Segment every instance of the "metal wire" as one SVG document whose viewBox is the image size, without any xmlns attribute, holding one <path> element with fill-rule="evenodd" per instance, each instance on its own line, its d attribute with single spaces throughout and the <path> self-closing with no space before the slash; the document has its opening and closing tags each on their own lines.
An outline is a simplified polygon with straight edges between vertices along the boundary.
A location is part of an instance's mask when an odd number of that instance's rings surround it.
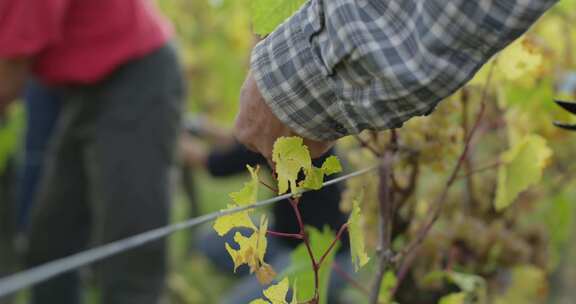
<svg viewBox="0 0 576 304">
<path fill-rule="evenodd" d="M 203 224 L 216 219 L 221 216 L 252 209 L 264 207 L 289 198 L 293 195 L 289 193 L 261 201 L 251 205 L 224 210 L 204 215 L 181 222 L 152 230 L 130 237 L 97 247 L 60 259 L 0 279 L 0 298 L 14 293 L 20 290 L 34 285 L 59 275 L 91 264 L 104 259 L 165 237 L 175 232 Z M 369 172 L 377 168 L 377 166 L 373 166 L 368 168 L 362 169 L 325 182 L 322 186 L 326 187 Z M 303 190 L 296 194 L 300 194 L 311 190 Z"/>
</svg>

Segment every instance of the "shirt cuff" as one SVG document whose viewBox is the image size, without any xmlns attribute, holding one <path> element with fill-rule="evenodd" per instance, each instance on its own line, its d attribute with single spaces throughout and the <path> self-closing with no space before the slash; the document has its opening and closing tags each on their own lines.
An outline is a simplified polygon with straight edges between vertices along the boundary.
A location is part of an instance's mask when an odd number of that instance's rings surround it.
<svg viewBox="0 0 576 304">
<path fill-rule="evenodd" d="M 273 113 L 285 124 L 298 134 L 306 138 L 322 141 L 334 140 L 349 134 L 358 133 L 353 124 L 347 122 L 348 117 L 341 102 L 339 102 L 329 78 L 327 70 L 316 53 L 312 44 L 312 38 L 322 30 L 322 12 L 319 1 L 313 0 L 307 3 L 294 15 L 254 48 L 251 61 L 252 72 L 260 92 Z"/>
</svg>

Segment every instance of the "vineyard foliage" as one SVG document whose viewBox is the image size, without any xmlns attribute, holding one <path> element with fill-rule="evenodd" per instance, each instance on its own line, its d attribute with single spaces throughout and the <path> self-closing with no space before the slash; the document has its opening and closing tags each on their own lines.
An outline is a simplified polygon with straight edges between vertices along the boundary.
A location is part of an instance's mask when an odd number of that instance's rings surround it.
<svg viewBox="0 0 576 304">
<path fill-rule="evenodd" d="M 330 271 L 335 252 L 338 248 L 339 237 L 328 230 L 322 232 L 310 227 L 305 227 L 298 207 L 300 192 L 306 190 L 316 190 L 321 188 L 325 177 L 339 172 L 343 169 L 337 157 L 328 157 L 319 169 L 314 167 L 308 149 L 300 137 L 283 137 L 278 139 L 274 145 L 272 156 L 277 183 L 278 195 L 290 191 L 293 197 L 290 201 L 300 225 L 300 231 L 296 236 L 304 241 L 292 254 L 293 265 L 283 273 L 285 277 L 276 285 L 270 287 L 263 292 L 266 299 L 256 299 L 250 304 L 265 303 L 289 303 L 285 300 L 289 281 L 294 283 L 294 289 L 299 293 L 293 292 L 292 303 L 311 301 L 315 303 L 325 303 Z M 266 215 L 261 215 L 261 226 L 257 229 L 250 218 L 249 210 L 219 217 L 214 224 L 214 228 L 221 237 L 234 228 L 248 228 L 253 230 L 248 238 L 236 231 L 234 239 L 240 249 L 234 251 L 230 244 L 226 244 L 226 249 L 234 262 L 234 272 L 242 264 L 250 265 L 250 273 L 255 273 L 260 283 L 269 284 L 276 275 L 272 267 L 264 262 L 267 240 L 266 233 L 290 235 L 288 232 L 268 232 Z M 365 251 L 363 235 L 360 224 L 362 219 L 359 208 L 352 214 L 348 223 L 352 249 L 352 260 L 357 269 L 367 263 L 368 257 Z M 256 203 L 259 179 L 257 170 L 247 166 L 252 178 L 250 182 L 246 183 L 243 189 L 230 195 L 231 199 L 238 204 L 228 206 L 232 208 Z"/>
<path fill-rule="evenodd" d="M 573 239 L 576 192 L 574 154 L 576 150 L 576 134 L 552 126 L 554 120 L 575 123 L 576 119 L 555 105 L 553 99 L 576 101 L 575 91 L 559 90 L 576 70 L 576 0 L 563 0 L 540 20 L 531 30 L 488 62 L 466 86 L 442 102 L 431 116 L 413 118 L 393 136 L 390 131 L 362 133 L 358 138 L 343 138 L 338 145 L 341 162 L 331 158 L 322 168 L 314 168 L 300 138 L 289 138 L 277 143 L 273 159 L 276 164 L 277 187 L 274 194 L 290 192 L 297 207 L 299 189 L 317 189 L 325 177 L 340 170 L 351 171 L 381 163 L 381 156 L 389 152 L 393 154 L 390 190 L 393 194 L 393 218 L 391 251 L 397 255 L 380 284 L 379 303 L 556 303 L 576 297 L 570 287 L 574 279 L 567 274 L 567 253 Z M 250 49 L 260 37 L 270 32 L 296 10 L 304 0 L 226 0 L 198 1 L 174 0 L 161 2 L 166 12 L 175 20 L 191 86 L 191 109 L 209 115 L 227 125 L 234 117 L 238 92 L 248 67 Z M 249 237 L 242 236 L 222 250 L 228 250 L 236 266 L 246 263 L 265 284 L 263 296 L 252 303 L 300 303 L 317 298 L 320 303 L 325 303 L 333 250 L 327 250 L 337 238 L 337 231 L 305 229 L 310 249 L 303 243 L 292 255 L 291 265 L 285 270 L 272 270 L 264 260 L 267 238 L 274 237 L 266 234 L 268 218 L 258 212 L 248 211 L 219 218 L 213 227 L 221 236 L 239 226 L 254 231 Z M 359 272 L 350 274 L 359 285 L 373 287 L 373 275 L 378 269 L 381 176 L 377 170 L 349 180 L 340 208 L 351 215 L 346 228 L 350 237 L 352 263 Z M 231 195 L 231 207 L 255 203 L 261 185 L 258 169 L 249 168 L 251 179 L 241 191 Z M 350 284 L 342 297 L 352 303 L 367 303 L 367 292 Z M 431 218 L 435 221 L 415 250 L 405 252 L 417 240 Z M 325 252 L 329 253 L 318 269 L 318 284 L 308 250 L 317 261 Z M 457 163 L 461 163 L 452 184 L 447 182 Z"/>
</svg>

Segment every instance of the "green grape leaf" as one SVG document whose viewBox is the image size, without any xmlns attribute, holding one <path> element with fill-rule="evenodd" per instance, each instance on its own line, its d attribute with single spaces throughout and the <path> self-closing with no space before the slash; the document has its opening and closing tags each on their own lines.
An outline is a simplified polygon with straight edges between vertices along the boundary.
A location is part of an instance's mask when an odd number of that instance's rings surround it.
<svg viewBox="0 0 576 304">
<path fill-rule="evenodd" d="M 449 294 L 441 298 L 438 303 L 441 304 L 466 304 L 467 302 L 468 294 L 464 292 L 457 292 L 459 293 L 455 293 Z"/>
<path fill-rule="evenodd" d="M 314 295 L 315 290 L 314 283 L 314 273 L 310 264 L 310 257 L 304 244 L 300 244 L 291 254 L 291 265 L 281 274 L 289 277 L 294 284 L 294 290 L 298 289 L 298 292 L 293 300 L 296 303 L 302 303 L 310 300 Z M 314 256 L 319 257 L 323 255 L 333 241 L 335 237 L 334 233 L 326 226 L 322 232 L 312 227 L 307 227 L 307 232 L 310 238 L 310 242 Z M 327 291 L 330 278 L 331 269 L 335 254 L 340 244 L 338 243 L 329 253 L 322 264 L 319 271 L 319 296 L 320 300 L 319 304 L 327 304 Z"/>
<path fill-rule="evenodd" d="M 362 267 L 368 263 L 369 258 L 366 252 L 363 228 L 363 220 L 360 207 L 359 206 L 359 200 L 357 199 L 353 201 L 353 206 L 348 222 L 348 229 L 349 233 L 350 241 L 352 263 L 354 266 L 356 272 Z"/>
<path fill-rule="evenodd" d="M 324 172 L 321 168 L 311 167 L 310 169 L 306 171 L 305 178 L 301 185 L 302 188 L 317 190 L 322 188 L 324 177 Z"/>
<path fill-rule="evenodd" d="M 495 304 L 522 303 L 549 303 L 546 301 L 547 289 L 549 288 L 549 284 L 546 271 L 535 266 L 531 265 L 521 265 L 513 268 L 511 274 L 510 283 L 503 294 L 496 296 L 493 302 Z"/>
<path fill-rule="evenodd" d="M 252 168 L 252 167 L 248 165 L 247 168 L 249 171 L 251 176 L 251 180 L 243 185 L 245 186 L 239 191 L 231 193 L 230 198 L 239 206 L 243 206 L 250 205 L 256 202 L 258 197 L 259 183 L 259 179 L 258 175 L 259 171 L 259 166 L 256 166 L 256 168 Z"/>
<path fill-rule="evenodd" d="M 330 175 L 341 172 L 342 170 L 342 166 L 339 160 L 336 156 L 331 156 L 326 159 L 321 168 L 325 175 Z"/>
<path fill-rule="evenodd" d="M 278 186 L 279 194 L 283 194 L 289 189 L 294 193 L 303 188 L 317 190 L 322 187 L 325 176 L 337 173 L 342 171 L 342 167 L 337 157 L 333 156 L 328 157 L 324 162 L 321 168 L 314 167 L 307 147 L 303 143 L 303 139 L 299 137 L 281 137 L 275 142 L 273 152 L 273 160 L 276 165 L 276 170 L 278 181 Z M 298 175 L 303 170 L 305 178 L 297 185 Z"/>
<path fill-rule="evenodd" d="M 342 171 L 342 167 L 339 160 L 336 156 L 329 156 L 324 162 L 321 168 L 317 168 L 311 165 L 310 169 L 305 171 L 305 178 L 300 186 L 307 189 L 317 190 L 322 188 L 325 176 L 331 175 Z"/>
<path fill-rule="evenodd" d="M 252 0 L 251 6 L 253 25 L 255 33 L 261 35 L 265 35 L 271 33 L 279 25 L 292 15 L 306 0 Z"/>
<path fill-rule="evenodd" d="M 288 278 L 285 278 L 278 283 L 279 284 L 272 285 L 263 291 L 264 295 L 267 300 L 262 299 L 262 298 L 251 301 L 250 304 L 289 304 L 286 300 L 287 295 L 289 287 L 289 282 Z M 296 291 L 297 290 L 293 289 L 293 294 L 291 304 L 296 304 Z"/>
<path fill-rule="evenodd" d="M 295 281 L 293 285 L 292 292 L 292 299 L 290 303 L 291 304 L 298 304 L 298 296 L 297 281 Z"/>
<path fill-rule="evenodd" d="M 547 227 L 549 255 L 547 261 L 548 269 L 556 269 L 565 253 L 567 246 L 572 243 L 572 234 L 574 230 L 576 221 L 576 206 L 573 202 L 574 193 L 570 190 L 574 186 L 567 186 L 566 190 L 554 196 L 549 204 L 541 204 L 537 211 L 532 215 L 535 217 L 527 217 L 526 221 L 543 221 Z"/>
<path fill-rule="evenodd" d="M 561 1 L 557 1 L 559 2 L 554 6 L 554 9 L 562 11 L 565 13 L 574 12 L 576 9 L 576 0 L 565 0 Z"/>
<path fill-rule="evenodd" d="M 495 206 L 497 210 L 502 210 L 511 205 L 516 198 L 518 194 L 540 181 L 542 176 L 543 171 L 552 153 L 551 149 L 548 147 L 545 139 L 537 135 L 528 135 L 521 140 L 509 150 L 504 153 L 501 157 L 502 164 L 499 169 L 498 176 L 498 184 L 496 196 Z"/>
<path fill-rule="evenodd" d="M 24 129 L 25 121 L 25 114 L 22 105 L 18 103 L 16 103 L 7 108 L 6 123 L 7 124 L 0 126 L 0 173 L 3 173 L 7 165 L 10 158 L 17 152 L 19 140 Z"/>
<path fill-rule="evenodd" d="M 485 290 L 486 284 L 485 280 L 483 277 L 473 274 L 462 273 L 456 272 L 447 272 L 446 276 L 450 281 L 456 285 L 463 291 L 467 293 L 476 293 L 480 292 L 481 293 Z"/>
<path fill-rule="evenodd" d="M 303 139 L 299 137 L 279 137 L 274 145 L 272 159 L 276 166 L 276 172 L 278 180 L 278 186 L 279 194 L 284 194 L 290 189 L 294 193 L 298 191 L 297 181 L 300 170 L 308 171 L 312 166 L 311 158 L 308 148 L 303 143 Z"/>
<path fill-rule="evenodd" d="M 393 290 L 395 287 L 397 283 L 397 278 L 394 272 L 393 271 L 390 271 L 386 272 L 383 279 L 381 283 L 380 291 L 378 299 L 379 304 L 380 303 L 393 303 L 392 294 Z"/>
</svg>

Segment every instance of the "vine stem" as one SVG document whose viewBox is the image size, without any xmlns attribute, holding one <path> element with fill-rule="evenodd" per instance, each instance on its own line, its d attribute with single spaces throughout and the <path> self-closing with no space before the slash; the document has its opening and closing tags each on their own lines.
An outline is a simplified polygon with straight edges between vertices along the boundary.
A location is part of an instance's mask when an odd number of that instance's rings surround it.
<svg viewBox="0 0 576 304">
<path fill-rule="evenodd" d="M 433 205 L 434 206 L 428 219 L 418 232 L 415 239 L 411 242 L 401 251 L 392 258 L 395 262 L 404 258 L 397 275 L 397 284 L 391 293 L 395 294 L 406 275 L 418 252 L 422 243 L 428 235 L 440 215 L 446 200 L 449 191 L 451 187 L 458 178 L 459 173 L 464 164 L 471 146 L 472 141 L 480 126 L 485 112 L 488 91 L 492 78 L 495 65 L 495 60 L 491 65 L 486 83 L 484 87 L 481 99 L 480 108 L 476 116 L 475 122 L 467 137 L 463 150 L 442 191 Z"/>
<path fill-rule="evenodd" d="M 285 233 L 268 230 L 267 233 L 267 234 L 272 236 L 290 238 L 303 240 L 303 235 L 299 233 L 296 234 L 292 233 Z"/>
<path fill-rule="evenodd" d="M 274 193 L 278 193 L 278 189 L 270 185 L 264 181 L 260 179 L 259 182 L 259 183 L 267 188 Z"/>
<path fill-rule="evenodd" d="M 291 198 L 289 200 L 292 207 L 296 216 L 297 220 L 299 226 L 300 234 L 305 245 L 307 251 L 309 255 L 314 274 L 314 278 L 315 288 L 314 295 L 312 299 L 309 303 L 314 304 L 318 303 L 319 297 L 319 265 L 316 261 L 311 247 L 309 238 L 306 232 L 299 207 L 299 198 Z"/>
<path fill-rule="evenodd" d="M 346 223 L 342 225 L 337 234 L 335 238 L 328 248 L 322 256 L 318 262 L 318 267 L 320 267 L 328 255 L 334 248 L 337 243 L 341 238 L 341 237 L 344 232 L 348 228 L 348 224 Z"/>
<path fill-rule="evenodd" d="M 463 167 L 465 172 L 466 188 L 464 192 L 464 205 L 466 209 L 469 213 L 473 212 L 476 205 L 475 185 L 473 175 L 470 174 L 474 165 L 473 164 L 473 160 L 469 152 L 464 159 Z M 468 139 L 470 130 L 469 115 L 469 110 L 470 95 L 467 87 L 461 90 L 461 99 L 460 99 L 462 106 L 462 126 L 464 137 L 464 141 Z"/>
<path fill-rule="evenodd" d="M 463 164 L 470 146 L 470 142 L 478 126 L 485 109 L 485 104 L 482 102 L 476 123 L 467 140 L 464 148 L 457 163 L 445 185 L 441 194 L 435 202 L 433 211 L 424 225 L 419 231 L 416 237 L 406 248 L 396 255 L 395 260 L 408 255 L 411 256 L 406 258 L 405 262 L 401 264 L 399 271 L 397 287 L 394 290 L 395 292 L 399 285 L 406 275 L 409 268 L 414 260 L 414 258 L 421 245 L 431 230 L 440 215 L 447 197 L 449 190 L 456 180 L 457 180 L 458 174 Z"/>
<path fill-rule="evenodd" d="M 393 255 L 391 250 L 392 228 L 392 223 L 394 211 L 394 200 L 392 188 L 392 179 L 394 150 L 388 149 L 384 154 L 382 158 L 383 160 L 378 171 L 379 175 L 379 211 L 380 215 L 379 222 L 380 226 L 379 231 L 380 237 L 379 246 L 377 250 L 378 266 L 369 297 L 369 303 L 373 304 L 377 304 L 380 292 L 381 284 L 385 274 L 392 262 Z M 396 141 L 396 135 L 393 131 L 392 138 L 393 147 Z"/>
</svg>

